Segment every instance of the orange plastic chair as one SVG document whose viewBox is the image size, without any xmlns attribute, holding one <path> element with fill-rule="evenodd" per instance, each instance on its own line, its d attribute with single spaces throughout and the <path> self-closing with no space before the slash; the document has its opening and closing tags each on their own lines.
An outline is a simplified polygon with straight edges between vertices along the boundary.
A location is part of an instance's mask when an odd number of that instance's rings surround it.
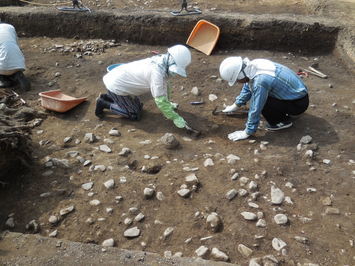
<svg viewBox="0 0 355 266">
<path fill-rule="evenodd" d="M 87 98 L 86 97 L 76 98 L 65 94 L 60 91 L 62 90 L 49 90 L 51 91 L 47 91 L 39 93 L 39 95 L 41 98 L 41 105 L 45 108 L 49 110 L 50 110 L 63 113 L 73 108 L 83 102 L 87 100 Z"/>
<path fill-rule="evenodd" d="M 220 30 L 219 27 L 205 20 L 201 20 L 197 22 L 197 23 L 190 34 L 190 35 L 186 43 L 188 45 L 206 54 L 206 55 L 210 55 L 216 44 L 218 40 L 220 34 Z"/>
</svg>

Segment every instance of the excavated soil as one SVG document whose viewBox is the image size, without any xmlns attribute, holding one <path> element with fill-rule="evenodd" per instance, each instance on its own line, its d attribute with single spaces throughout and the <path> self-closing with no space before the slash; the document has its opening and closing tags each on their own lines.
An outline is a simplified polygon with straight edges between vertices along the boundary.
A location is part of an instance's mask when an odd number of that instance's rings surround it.
<svg viewBox="0 0 355 266">
<path fill-rule="evenodd" d="M 44 236 L 58 229 L 57 238 L 89 243 L 101 244 L 105 239 L 113 238 L 117 247 L 135 250 L 144 250 L 161 254 L 165 251 L 182 252 L 183 256 L 195 256 L 194 252 L 199 246 L 216 247 L 229 255 L 230 262 L 246 265 L 251 257 L 260 257 L 272 254 L 284 265 L 312 262 L 322 265 L 354 265 L 354 199 L 355 165 L 354 108 L 355 102 L 354 77 L 339 58 L 331 54 L 323 55 L 316 52 L 298 53 L 294 50 L 278 52 L 262 50 L 226 50 L 220 46 L 210 57 L 192 49 L 193 61 L 188 70 L 189 78 L 172 78 L 173 101 L 179 103 L 179 113 L 191 124 L 203 132 L 200 138 L 193 138 L 164 118 L 155 105 L 150 95 L 143 96 L 144 114 L 141 122 L 131 122 L 107 113 L 104 119 L 100 120 L 94 116 L 95 99 L 104 89 L 102 78 L 108 65 L 152 56 L 152 51 L 165 52 L 166 46 L 138 45 L 123 41 L 111 47 L 104 46 L 105 41 L 38 37 L 20 38 L 28 67 L 26 74 L 32 82 L 32 90 L 28 92 L 17 91 L 30 107 L 37 111 L 44 111 L 38 99 L 39 92 L 55 88 L 75 97 L 88 97 L 88 101 L 63 114 L 45 110 L 47 118 L 32 130 L 32 160 L 28 160 L 29 167 L 22 175 L 10 173 L 4 177 L 0 195 L 0 226 L 6 230 L 5 222 L 11 213 L 16 224 L 12 231 L 31 233 L 25 226 L 34 218 L 40 226 L 39 233 Z M 231 87 L 212 76 L 218 76 L 218 66 L 223 59 L 233 55 L 247 56 L 251 59 L 267 58 L 288 66 L 296 72 L 301 67 L 305 68 L 317 62 L 320 70 L 328 75 L 328 80 L 312 76 L 303 78 L 309 88 L 311 104 L 305 115 L 296 121 L 293 127 L 284 131 L 271 133 L 261 129 L 250 140 L 232 143 L 227 138 L 228 133 L 244 128 L 246 116 L 213 116 L 212 111 L 216 106 L 222 108 L 224 104 L 230 104 L 241 88 Z M 181 198 L 177 193 L 188 174 L 183 167 L 197 168 L 196 175 L 201 183 L 188 199 Z M 274 183 L 294 202 L 276 206 L 270 204 L 270 188 Z M 252 200 L 250 189 L 239 180 L 231 181 L 233 171 L 258 183 L 259 198 Z M 214 233 L 207 229 L 205 216 L 216 211 L 223 220 L 222 231 Z M 256 227 L 255 222 L 247 221 L 239 214 L 244 211 L 263 212 L 267 226 L 263 228 Z M 182 144 L 175 150 L 167 150 L 157 141 L 167 132 L 173 133 Z M 69 154 L 74 154 L 91 161 L 93 165 L 106 165 L 105 172 L 92 171 Z M 128 211 L 133 206 L 145 215 L 144 220 L 128 227 L 123 220 L 136 217 Z M 72 205 L 76 208 L 54 226 L 47 221 L 51 215 L 59 216 L 60 210 Z M 153 187 L 164 194 L 164 200 L 143 198 L 144 187 Z M 238 196 L 229 202 L 224 196 L 232 188 L 249 190 L 247 197 Z M 142 231 L 138 238 L 128 240 L 122 235 L 126 228 L 136 226 Z M 287 242 L 286 253 L 276 252 L 270 244 L 275 237 Z M 48 157 L 68 160 L 69 166 L 44 167 Z M 273 217 L 279 213 L 287 214 L 289 223 L 282 226 L 275 224 Z M 254 250 L 250 258 L 242 257 L 237 248 L 240 243 Z M 297 144 L 305 134 L 313 137 L 312 143 L 297 151 Z M 83 136 L 87 133 L 93 133 L 101 139 L 94 143 L 86 143 Z M 238 155 L 241 159 L 231 166 L 225 158 L 230 154 Z M 117 155 L 124 146 L 134 151 L 127 158 Z M 107 142 L 113 153 L 105 153 L 98 150 L 98 146 Z M 108 190 L 102 184 L 110 178 L 115 180 L 115 188 Z M 161 238 L 166 227 L 174 227 L 174 233 L 166 239 Z M 90 181 L 95 184 L 90 191 L 82 190 L 81 185 Z M 94 47 L 91 52 L 78 57 L 83 46 Z M 304 158 L 307 149 L 314 149 L 314 159 Z M 108 136 L 111 128 L 117 128 L 122 136 Z M 201 90 L 201 96 L 193 96 L 190 91 L 195 86 Z M 213 159 L 214 166 L 204 167 L 203 162 L 209 157 Z M 295 241 L 295 235 L 308 238 L 307 244 Z M 150 173 L 140 171 L 144 167 L 160 170 Z M 101 202 L 97 207 L 88 203 L 95 198 Z M 259 204 L 258 210 L 247 205 L 250 201 Z M 209 100 L 209 94 L 214 94 L 219 98 L 213 102 Z M 190 102 L 203 100 L 203 105 L 191 105 Z M 65 137 L 71 137 L 71 141 L 64 143 Z M 112 213 L 107 213 L 106 208 L 112 208 Z M 200 239 L 209 236 L 213 237 L 204 241 Z M 187 238 L 192 238 L 191 242 L 185 243 Z"/>
</svg>

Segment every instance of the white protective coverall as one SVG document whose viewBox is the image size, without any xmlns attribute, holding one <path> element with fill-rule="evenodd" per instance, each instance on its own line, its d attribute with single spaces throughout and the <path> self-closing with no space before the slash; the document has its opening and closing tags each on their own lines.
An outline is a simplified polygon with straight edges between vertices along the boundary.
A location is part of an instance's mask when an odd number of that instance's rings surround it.
<svg viewBox="0 0 355 266">
<path fill-rule="evenodd" d="M 5 75 L 11 75 L 16 72 L 20 70 L 22 71 L 25 70 L 25 61 L 24 56 L 20 49 L 18 45 L 17 38 L 16 30 L 12 25 L 4 23 L 0 23 L 0 74 Z"/>
</svg>

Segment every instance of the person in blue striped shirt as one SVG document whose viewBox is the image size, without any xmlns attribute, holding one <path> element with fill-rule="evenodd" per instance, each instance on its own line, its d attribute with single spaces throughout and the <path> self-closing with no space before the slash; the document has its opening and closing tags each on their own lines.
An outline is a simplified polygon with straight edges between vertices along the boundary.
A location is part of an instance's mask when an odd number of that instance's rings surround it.
<svg viewBox="0 0 355 266">
<path fill-rule="evenodd" d="M 234 112 L 250 100 L 248 118 L 245 129 L 240 131 L 236 131 L 229 134 L 228 138 L 233 141 L 245 139 L 256 132 L 260 121 L 261 113 L 268 123 L 266 126 L 266 130 L 274 131 L 292 127 L 291 117 L 298 116 L 306 111 L 309 105 L 308 90 L 303 81 L 292 70 L 285 66 L 275 62 L 265 59 L 256 59 L 251 61 L 247 58 L 235 57 L 228 57 L 221 62 L 219 70 L 222 79 L 228 81 L 229 86 L 233 86 L 236 82 L 244 84 L 240 93 L 236 98 L 234 103 L 226 107 L 223 111 L 225 113 L 230 113 Z"/>
</svg>

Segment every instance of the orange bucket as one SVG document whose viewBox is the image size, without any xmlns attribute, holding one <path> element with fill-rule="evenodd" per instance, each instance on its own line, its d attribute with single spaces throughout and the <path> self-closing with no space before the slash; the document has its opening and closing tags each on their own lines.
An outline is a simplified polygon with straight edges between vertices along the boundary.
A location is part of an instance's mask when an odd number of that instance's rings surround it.
<svg viewBox="0 0 355 266">
<path fill-rule="evenodd" d="M 190 34 L 190 35 L 186 43 L 188 45 L 206 54 L 206 55 L 210 55 L 216 44 L 218 40 L 220 34 L 220 30 L 219 27 L 205 20 L 201 20 L 197 22 L 197 23 Z"/>
<path fill-rule="evenodd" d="M 39 95 L 41 98 L 41 105 L 45 108 L 49 110 L 50 110 L 63 113 L 73 108 L 83 102 L 87 100 L 87 98 L 86 97 L 76 98 L 65 94 L 60 91 L 62 90 L 49 90 L 51 91 L 47 91 L 39 93 Z"/>
</svg>

